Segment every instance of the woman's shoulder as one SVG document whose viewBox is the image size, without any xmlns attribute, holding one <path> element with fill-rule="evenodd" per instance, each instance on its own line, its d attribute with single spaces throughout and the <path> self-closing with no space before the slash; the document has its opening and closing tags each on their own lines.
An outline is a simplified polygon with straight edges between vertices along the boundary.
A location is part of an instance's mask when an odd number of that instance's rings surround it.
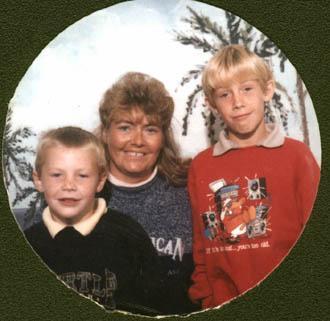
<svg viewBox="0 0 330 321">
<path fill-rule="evenodd" d="M 158 182 L 159 187 L 158 189 L 163 195 L 168 194 L 173 195 L 173 198 L 176 199 L 182 197 L 188 197 L 187 186 L 176 186 L 167 181 L 163 176 L 159 175 Z"/>
</svg>

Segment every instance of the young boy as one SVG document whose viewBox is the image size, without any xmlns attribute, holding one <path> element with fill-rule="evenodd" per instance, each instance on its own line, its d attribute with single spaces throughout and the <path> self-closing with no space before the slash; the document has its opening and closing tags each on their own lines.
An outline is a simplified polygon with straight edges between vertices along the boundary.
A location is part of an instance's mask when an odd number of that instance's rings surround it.
<svg viewBox="0 0 330 321">
<path fill-rule="evenodd" d="M 116 308 L 146 314 L 154 314 L 153 301 L 158 283 L 156 254 L 151 242 L 141 226 L 130 218 L 113 210 L 107 211 L 105 200 L 95 198 L 95 193 L 101 190 L 106 179 L 106 160 L 103 146 L 95 136 L 88 132 L 76 127 L 64 127 L 45 132 L 38 145 L 33 178 L 37 190 L 43 193 L 48 206 L 43 213 L 42 221 L 25 231 L 25 235 L 32 246 L 46 264 L 70 287 L 111 310 Z"/>
<path fill-rule="evenodd" d="M 283 136 L 277 124 L 266 124 L 264 120 L 264 104 L 272 99 L 274 91 L 274 81 L 270 69 L 261 58 L 239 45 L 231 45 L 218 52 L 210 61 L 205 68 L 202 81 L 207 103 L 212 110 L 219 113 L 227 128 L 220 133 L 218 142 L 212 147 L 202 152 L 193 160 L 190 170 L 188 183 L 193 212 L 194 254 L 195 268 L 192 278 L 194 282 L 188 293 L 193 301 L 201 301 L 203 308 L 207 308 L 217 306 L 243 293 L 261 281 L 283 260 L 298 238 L 309 216 L 316 196 L 319 179 L 319 168 L 310 150 L 301 142 Z"/>
</svg>

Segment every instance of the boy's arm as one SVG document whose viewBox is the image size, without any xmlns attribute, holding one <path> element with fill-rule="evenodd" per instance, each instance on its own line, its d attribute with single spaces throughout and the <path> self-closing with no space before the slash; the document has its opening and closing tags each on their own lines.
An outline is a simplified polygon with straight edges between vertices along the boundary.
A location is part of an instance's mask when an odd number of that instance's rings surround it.
<svg viewBox="0 0 330 321">
<path fill-rule="evenodd" d="M 312 153 L 308 147 L 304 143 L 298 157 L 298 161 L 299 165 L 297 175 L 297 206 L 302 216 L 303 220 L 303 225 L 306 223 L 311 213 L 314 202 L 316 197 L 320 176 L 320 169 Z"/>
<path fill-rule="evenodd" d="M 193 166 L 192 162 L 189 172 L 188 181 L 188 187 L 189 195 L 191 203 L 192 211 L 193 235 L 193 255 L 194 263 L 195 267 L 192 276 L 193 285 L 189 288 L 189 296 L 194 303 L 200 301 L 203 303 L 203 307 L 208 306 L 212 298 L 212 290 L 210 286 L 207 278 L 205 256 L 205 250 L 202 236 L 201 231 L 199 224 L 199 213 L 197 203 L 197 194 L 198 194 L 195 175 Z"/>
<path fill-rule="evenodd" d="M 140 304 L 140 310 L 133 311 L 133 312 L 151 316 L 156 315 L 163 314 L 164 297 L 163 284 L 163 278 L 159 258 L 153 245 L 148 235 L 139 224 L 135 228 L 138 232 L 139 237 L 136 241 L 135 248 L 137 257 L 140 267 L 139 272 L 139 276 L 137 277 L 138 301 Z"/>
</svg>

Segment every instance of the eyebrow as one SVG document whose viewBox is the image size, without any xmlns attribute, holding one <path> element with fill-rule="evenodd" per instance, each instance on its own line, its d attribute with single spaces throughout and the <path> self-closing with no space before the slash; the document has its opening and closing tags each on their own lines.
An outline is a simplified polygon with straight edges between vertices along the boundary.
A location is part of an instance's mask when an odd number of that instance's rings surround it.
<svg viewBox="0 0 330 321">
<path fill-rule="evenodd" d="M 117 119 L 116 121 L 116 119 L 112 121 L 116 124 L 123 123 L 127 123 L 131 124 L 135 123 L 131 120 L 127 119 Z"/>
<path fill-rule="evenodd" d="M 258 79 L 247 79 L 249 80 L 245 80 L 240 83 L 240 84 L 244 84 L 248 82 L 258 82 Z"/>
<path fill-rule="evenodd" d="M 116 124 L 125 123 L 132 125 L 136 124 L 135 123 L 134 120 L 126 118 L 121 118 L 123 119 L 115 119 L 112 121 Z M 147 123 L 143 125 L 146 126 L 150 126 L 161 127 L 161 125 L 156 121 L 147 119 Z"/>
<path fill-rule="evenodd" d="M 254 82 L 258 82 L 258 79 L 246 79 L 248 80 L 238 81 L 236 82 L 240 85 L 244 85 L 245 83 Z M 222 85 L 224 86 L 220 86 L 216 88 L 214 89 L 216 90 L 226 90 L 231 86 L 229 85 Z"/>
</svg>

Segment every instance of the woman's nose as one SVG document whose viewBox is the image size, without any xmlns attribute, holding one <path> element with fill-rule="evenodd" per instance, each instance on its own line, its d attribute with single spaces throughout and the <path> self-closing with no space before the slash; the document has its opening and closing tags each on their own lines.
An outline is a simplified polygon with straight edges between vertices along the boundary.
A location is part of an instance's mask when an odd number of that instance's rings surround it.
<svg viewBox="0 0 330 321">
<path fill-rule="evenodd" d="M 138 129 L 134 131 L 132 138 L 132 143 L 138 146 L 144 145 L 143 144 L 144 139 L 143 136 L 143 131 L 139 129 Z"/>
</svg>

